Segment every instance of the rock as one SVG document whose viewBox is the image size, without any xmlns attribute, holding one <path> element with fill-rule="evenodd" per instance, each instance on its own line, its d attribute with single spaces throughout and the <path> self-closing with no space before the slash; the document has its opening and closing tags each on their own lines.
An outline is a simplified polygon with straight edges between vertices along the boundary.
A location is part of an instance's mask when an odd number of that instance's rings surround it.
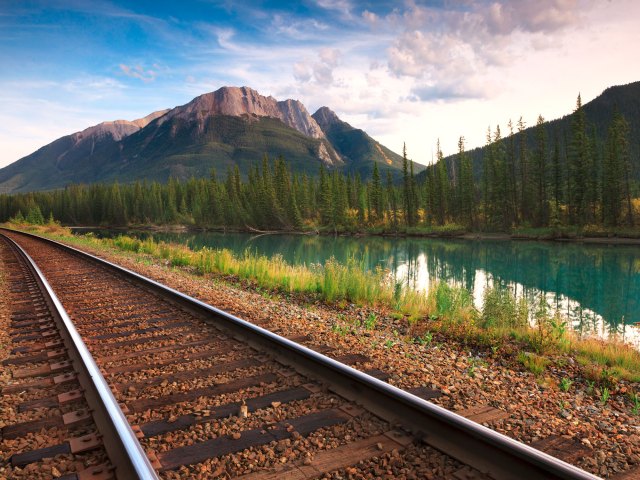
<svg viewBox="0 0 640 480">
<path fill-rule="evenodd" d="M 581 441 L 581 443 L 591 449 L 593 449 L 593 447 L 589 439 L 585 438 L 582 438 Z"/>
</svg>

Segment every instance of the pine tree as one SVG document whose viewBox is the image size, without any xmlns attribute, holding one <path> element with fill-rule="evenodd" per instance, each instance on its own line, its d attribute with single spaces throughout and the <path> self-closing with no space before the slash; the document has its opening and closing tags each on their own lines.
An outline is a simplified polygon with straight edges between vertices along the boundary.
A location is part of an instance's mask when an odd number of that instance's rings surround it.
<svg viewBox="0 0 640 480">
<path fill-rule="evenodd" d="M 544 117 L 538 116 L 535 133 L 536 141 L 536 146 L 534 154 L 534 158 L 532 176 L 532 183 L 534 183 L 534 188 L 532 191 L 532 204 L 535 213 L 533 216 L 534 224 L 539 227 L 547 225 L 549 220 L 548 203 L 547 145 L 546 140 L 546 134 L 544 124 Z"/>
<path fill-rule="evenodd" d="M 632 197 L 630 185 L 631 170 L 628 138 L 629 128 L 625 119 L 616 108 L 608 131 L 607 142 L 603 171 L 602 206 L 603 224 L 614 227 L 619 225 L 622 219 L 623 205 L 625 210 L 624 222 L 631 227 L 634 223 L 633 214 Z"/>
<path fill-rule="evenodd" d="M 508 123 L 509 131 L 509 135 L 506 150 L 506 158 L 508 174 L 508 181 L 509 215 L 512 220 L 517 223 L 520 217 L 519 212 L 519 195 L 518 191 L 519 184 L 517 174 L 517 162 L 514 129 L 513 123 L 510 119 Z"/>
<path fill-rule="evenodd" d="M 411 226 L 416 226 L 418 222 L 419 218 L 418 212 L 419 206 L 419 202 L 418 191 L 415 178 L 414 171 L 414 162 L 410 159 L 410 189 L 411 203 L 410 222 Z"/>
<path fill-rule="evenodd" d="M 506 166 L 504 143 L 502 140 L 500 128 L 498 125 L 495 131 L 491 148 L 493 151 L 493 171 L 492 176 L 494 179 L 494 184 L 491 190 L 491 198 L 493 217 L 492 221 L 494 226 L 502 231 L 507 231 L 511 226 L 513 220 L 510 215 L 509 202 L 504 200 L 508 198 L 508 188 L 507 184 L 508 180 L 507 164 Z"/>
<path fill-rule="evenodd" d="M 397 218 L 398 211 L 397 198 L 393 182 L 391 171 L 387 169 L 386 186 L 386 196 L 388 204 L 387 205 L 387 209 L 389 212 L 390 221 L 393 232 L 397 232 L 398 226 L 398 216 Z"/>
<path fill-rule="evenodd" d="M 458 196 L 460 203 L 460 216 L 464 225 L 468 228 L 474 229 L 475 225 L 475 190 L 471 160 L 465 152 L 464 137 L 460 136 L 458 143 L 458 151 L 460 170 L 459 191 Z"/>
<path fill-rule="evenodd" d="M 581 100 L 581 95 L 578 96 L 576 108 L 572 116 L 571 131 L 571 139 L 568 151 L 568 179 L 569 201 L 568 205 L 569 215 L 569 221 L 573 224 L 583 225 L 588 219 L 589 211 L 589 196 L 587 190 L 587 178 L 590 173 L 591 159 L 589 144 L 586 127 L 586 119 Z"/>
<path fill-rule="evenodd" d="M 377 162 L 374 162 L 370 191 L 370 200 L 371 216 L 373 221 L 377 221 L 382 217 L 383 207 L 383 201 L 382 188 L 380 176 Z"/>
<path fill-rule="evenodd" d="M 560 205 L 564 200 L 562 192 L 564 183 L 562 166 L 560 156 L 560 151 L 557 131 L 554 140 L 554 147 L 552 163 L 553 177 L 552 184 L 554 207 L 556 216 L 559 216 L 560 209 Z"/>
<path fill-rule="evenodd" d="M 405 221 L 406 225 L 412 227 L 416 225 L 417 221 L 415 198 L 415 194 L 414 181 L 412 181 L 411 174 L 409 168 L 409 161 L 407 157 L 406 143 L 403 146 L 403 191 L 404 207 Z"/>
<path fill-rule="evenodd" d="M 347 202 L 346 187 L 343 176 L 336 171 L 334 171 L 332 177 L 331 185 L 333 201 L 333 215 L 332 222 L 334 229 L 338 226 L 344 226 L 346 223 L 346 216 Z"/>
<path fill-rule="evenodd" d="M 446 163 L 443 158 L 443 154 L 440 147 L 440 143 L 438 139 L 437 144 L 437 153 L 435 183 L 435 195 L 436 197 L 435 214 L 438 225 L 444 225 L 447 219 L 449 196 L 449 179 L 447 171 Z"/>
<path fill-rule="evenodd" d="M 489 225 L 492 221 L 493 216 L 492 207 L 492 189 L 494 181 L 493 175 L 494 171 L 493 150 L 491 147 L 492 143 L 491 129 L 488 126 L 485 147 L 482 158 L 482 207 L 485 227 Z"/>
<path fill-rule="evenodd" d="M 321 164 L 320 169 L 319 180 L 320 210 L 319 208 L 320 216 L 320 220 L 321 224 L 336 227 L 333 223 L 333 201 L 332 190 L 324 165 Z"/>
<path fill-rule="evenodd" d="M 109 190 L 109 195 L 106 220 L 110 225 L 123 226 L 127 224 L 127 215 L 120 188 L 118 183 L 116 181 Z"/>
<path fill-rule="evenodd" d="M 520 217 L 525 222 L 532 223 L 535 215 L 534 210 L 535 183 L 532 181 L 531 162 L 527 146 L 527 136 L 525 132 L 526 124 L 521 116 L 518 121 L 519 145 L 519 158 L 521 194 L 520 197 Z"/>
</svg>

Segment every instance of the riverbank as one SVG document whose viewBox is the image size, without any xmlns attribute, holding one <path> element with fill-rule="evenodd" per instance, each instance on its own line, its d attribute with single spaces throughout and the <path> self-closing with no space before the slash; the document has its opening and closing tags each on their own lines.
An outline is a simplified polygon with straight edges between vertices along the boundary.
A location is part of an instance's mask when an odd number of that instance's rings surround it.
<svg viewBox="0 0 640 480">
<path fill-rule="evenodd" d="M 610 231 L 567 229 L 556 230 L 550 229 L 515 229 L 512 233 L 494 232 L 470 232 L 460 228 L 448 228 L 442 227 L 405 229 L 400 231 L 388 231 L 381 229 L 371 228 L 360 231 L 330 230 L 325 229 L 317 230 L 287 230 L 265 231 L 253 229 L 221 228 L 204 228 L 181 224 L 169 225 L 134 224 L 126 226 L 68 226 L 77 231 L 89 230 L 136 231 L 166 233 L 197 232 L 244 233 L 258 235 L 315 235 L 357 237 L 426 238 L 505 241 L 514 240 L 556 242 L 569 242 L 593 244 L 630 245 L 640 245 L 640 231 Z"/>
<path fill-rule="evenodd" d="M 424 386 L 442 391 L 442 396 L 432 401 L 450 409 L 460 411 L 480 406 L 490 406 L 504 411 L 508 416 L 489 425 L 494 429 L 526 443 L 535 443 L 555 435 L 566 436 L 584 453 L 574 460 L 578 466 L 605 477 L 640 465 L 640 400 L 634 394 L 640 390 L 638 382 L 615 379 L 606 368 L 592 369 L 596 362 L 585 364 L 573 349 L 523 352 L 527 344 L 517 337 L 492 335 L 484 339 L 471 335 L 471 331 L 456 323 L 444 324 L 429 318 L 411 324 L 387 305 L 358 305 L 350 302 L 323 302 L 313 295 L 300 295 L 273 288 L 269 289 L 235 275 L 210 272 L 202 273 L 190 265 L 172 265 L 171 260 L 119 249 L 106 243 L 90 243 L 51 227 L 47 233 L 84 250 L 115 262 L 241 317 L 289 337 L 309 336 L 305 343 L 312 348 L 329 350 L 330 357 L 359 352 L 371 359 L 363 368 L 377 368 L 388 373 L 390 383 L 405 388 Z"/>
<path fill-rule="evenodd" d="M 267 290 L 311 302 L 318 301 L 333 305 L 345 305 L 349 303 L 383 309 L 392 317 L 403 319 L 407 326 L 414 330 L 444 331 L 472 343 L 491 346 L 515 339 L 519 342 L 521 348 L 537 354 L 551 352 L 573 352 L 577 361 L 589 366 L 591 378 L 597 380 L 601 375 L 633 381 L 640 381 L 640 353 L 631 346 L 619 342 L 613 330 L 606 341 L 578 336 L 571 331 L 569 319 L 553 313 L 546 300 L 517 298 L 513 290 L 499 284 L 485 289 L 481 304 L 473 300 L 474 293 L 468 288 L 432 281 L 426 294 L 415 289 L 378 265 L 368 267 L 355 256 L 348 255 L 341 263 L 333 257 L 316 263 L 288 263 L 278 249 L 266 255 L 251 249 L 236 250 L 202 247 L 193 249 L 182 243 L 170 243 L 149 237 L 143 239 L 121 235 L 100 239 L 92 235 L 71 236 L 63 227 L 58 233 L 62 239 L 87 247 L 109 248 L 144 255 L 167 262 L 171 266 L 188 268 L 200 274 L 225 275 Z M 51 233 L 56 223 L 42 227 L 29 227 Z"/>
</svg>

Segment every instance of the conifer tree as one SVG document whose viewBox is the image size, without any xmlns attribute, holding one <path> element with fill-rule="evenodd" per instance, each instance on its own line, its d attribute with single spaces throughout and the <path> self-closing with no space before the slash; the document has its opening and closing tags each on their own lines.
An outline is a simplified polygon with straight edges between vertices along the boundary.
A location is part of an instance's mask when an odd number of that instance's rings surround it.
<svg viewBox="0 0 640 480">
<path fill-rule="evenodd" d="M 472 229 L 475 227 L 475 188 L 473 180 L 473 172 L 470 157 L 465 153 L 464 137 L 460 136 L 458 143 L 458 151 L 460 170 L 459 192 L 458 196 L 460 200 L 460 216 L 464 225 Z"/>
<path fill-rule="evenodd" d="M 374 162 L 371 184 L 370 193 L 370 200 L 371 216 L 373 221 L 376 221 L 382 217 L 383 207 L 383 196 L 380 175 L 377 162 Z"/>
<path fill-rule="evenodd" d="M 549 217 L 548 206 L 548 190 L 547 185 L 548 181 L 547 166 L 547 151 L 546 134 L 544 126 L 544 118 L 540 115 L 537 120 L 535 134 L 536 140 L 532 176 L 532 183 L 534 183 L 534 188 L 532 192 L 532 204 L 535 213 L 533 216 L 534 224 L 539 227 L 547 225 Z"/>
<path fill-rule="evenodd" d="M 561 163 L 560 150 L 557 132 L 554 138 L 554 146 L 552 162 L 553 177 L 552 184 L 554 208 L 554 212 L 557 221 L 559 221 L 560 209 L 560 205 L 564 199 L 562 194 L 564 182 L 563 175 L 563 171 Z"/>
<path fill-rule="evenodd" d="M 440 143 L 438 139 L 437 144 L 436 159 L 435 194 L 436 201 L 435 206 L 435 212 L 436 220 L 438 225 L 444 225 L 447 217 L 449 197 L 449 179 L 446 164 L 443 158 L 443 154 L 440 147 Z"/>
<path fill-rule="evenodd" d="M 393 180 L 392 175 L 390 170 L 387 170 L 386 187 L 387 209 L 389 213 L 389 219 L 391 223 L 392 230 L 396 232 L 398 228 L 398 211 L 397 213 L 398 208 L 396 192 L 393 184 Z"/>
<path fill-rule="evenodd" d="M 590 155 L 589 140 L 587 134 L 586 119 L 582 105 L 581 96 L 578 95 L 575 111 L 572 116 L 571 129 L 571 138 L 568 151 L 568 185 L 570 201 L 568 204 L 569 214 L 569 219 L 571 223 L 580 225 L 584 224 L 588 217 L 589 209 L 589 196 L 587 190 L 587 177 L 590 172 L 591 160 Z"/>
<path fill-rule="evenodd" d="M 520 218 L 519 197 L 518 189 L 519 185 L 517 174 L 517 161 L 514 128 L 511 118 L 508 123 L 509 133 L 506 149 L 506 159 L 508 174 L 508 185 L 509 213 L 510 219 L 511 217 L 515 223 Z"/>
<path fill-rule="evenodd" d="M 319 187 L 320 203 L 320 207 L 319 211 L 320 215 L 320 220 L 323 225 L 330 225 L 334 227 L 333 220 L 333 204 L 332 189 L 324 165 L 321 164 L 320 169 Z"/>
<path fill-rule="evenodd" d="M 415 197 L 414 187 L 409 168 L 409 161 L 407 157 L 406 144 L 403 144 L 403 190 L 404 208 L 405 222 L 407 226 L 416 226 L 416 214 L 415 216 L 416 206 L 414 205 Z"/>
</svg>

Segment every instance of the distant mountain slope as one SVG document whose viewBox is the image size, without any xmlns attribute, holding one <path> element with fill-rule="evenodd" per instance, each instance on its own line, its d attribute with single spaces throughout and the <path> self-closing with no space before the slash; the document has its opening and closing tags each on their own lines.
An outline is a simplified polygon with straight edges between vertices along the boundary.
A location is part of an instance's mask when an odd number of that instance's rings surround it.
<svg viewBox="0 0 640 480">
<path fill-rule="evenodd" d="M 607 132 L 611 122 L 615 108 L 625 117 L 629 125 L 629 142 L 632 159 L 640 160 L 640 81 L 624 85 L 609 87 L 600 95 L 583 106 L 587 121 L 595 133 L 597 147 L 602 150 L 606 144 Z M 556 136 L 559 141 L 560 158 L 563 162 L 565 158 L 565 147 L 570 138 L 571 132 L 572 112 L 561 118 L 545 122 L 545 128 L 549 153 L 553 150 L 554 143 Z M 480 178 L 482 159 L 487 147 L 479 147 L 468 152 L 473 161 L 475 177 Z M 516 146 L 520 144 L 521 134 L 526 135 L 527 146 L 530 152 L 535 148 L 535 126 L 531 126 L 520 133 L 513 134 Z M 640 165 L 636 165 L 633 174 L 640 180 Z M 444 161 L 451 162 L 455 155 L 446 156 Z M 423 181 L 425 172 L 419 178 Z"/>
<path fill-rule="evenodd" d="M 265 154 L 272 158 L 283 156 L 293 171 L 317 175 L 320 165 L 369 176 L 373 168 L 373 162 L 383 163 L 396 170 L 402 167 L 402 158 L 376 142 L 365 133 L 341 121 L 333 112 L 324 107 L 311 116 L 302 103 L 296 100 L 278 101 L 272 97 L 266 97 L 247 87 L 224 87 L 216 91 L 201 95 L 185 105 L 158 112 L 132 122 L 125 121 L 105 122 L 77 133 L 63 137 L 0 170 L 0 193 L 53 189 L 72 183 L 84 183 L 118 180 L 122 182 L 145 179 L 164 181 L 171 177 L 183 179 L 193 176 L 207 176 L 213 167 L 222 175 L 229 168 L 237 165 L 244 176 L 252 165 L 260 162 Z M 324 127 L 319 124 L 316 117 L 323 122 Z"/>
<path fill-rule="evenodd" d="M 339 119 L 337 115 L 327 107 L 321 107 L 312 116 L 323 131 L 336 150 L 343 158 L 345 162 L 345 171 L 351 173 L 358 173 L 364 178 L 369 178 L 372 174 L 374 162 L 379 164 L 381 175 L 385 175 L 387 169 L 391 170 L 395 179 L 402 175 L 403 158 L 377 142 L 361 129 L 357 129 Z M 414 173 L 422 171 L 425 167 L 420 164 L 414 164 Z"/>
<path fill-rule="evenodd" d="M 145 127 L 152 121 L 165 114 L 169 110 L 162 110 L 151 114 L 143 118 L 132 121 L 120 120 L 104 122 L 73 134 L 65 136 L 41 148 L 35 152 L 0 170 L 0 193 L 7 193 L 17 191 L 26 191 L 47 189 L 59 187 L 75 181 L 79 176 L 77 169 L 84 170 L 92 168 L 93 163 L 88 161 L 95 153 L 111 149 L 121 140 Z"/>
</svg>

